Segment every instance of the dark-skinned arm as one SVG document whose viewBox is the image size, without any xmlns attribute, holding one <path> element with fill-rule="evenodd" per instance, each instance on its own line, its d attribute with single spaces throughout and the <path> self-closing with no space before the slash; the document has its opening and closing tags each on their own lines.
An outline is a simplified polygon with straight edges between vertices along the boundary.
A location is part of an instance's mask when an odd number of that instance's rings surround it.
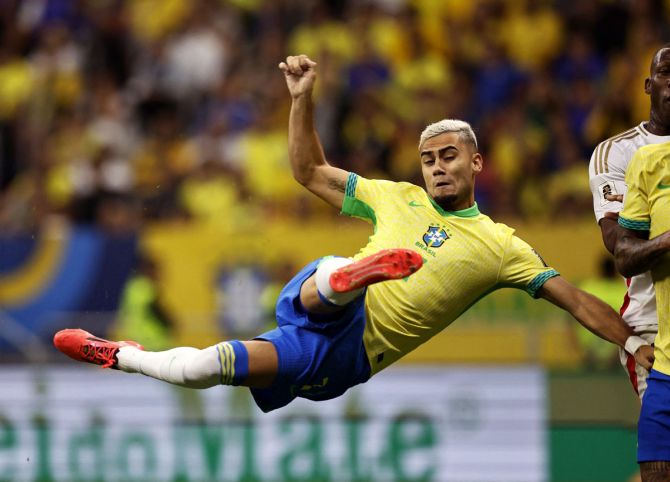
<svg viewBox="0 0 670 482">
<path fill-rule="evenodd" d="M 617 236 L 614 253 L 616 268 L 623 276 L 628 277 L 634 276 L 648 271 L 655 266 L 662 256 L 670 250 L 670 231 L 664 233 L 648 241 L 648 231 L 636 231 L 627 229 L 619 226 L 621 232 Z"/>
<path fill-rule="evenodd" d="M 618 224 L 618 214 L 609 212 L 599 221 L 603 242 L 607 250 L 612 254 L 614 254 L 619 237 L 625 234 L 625 229 Z"/>
</svg>

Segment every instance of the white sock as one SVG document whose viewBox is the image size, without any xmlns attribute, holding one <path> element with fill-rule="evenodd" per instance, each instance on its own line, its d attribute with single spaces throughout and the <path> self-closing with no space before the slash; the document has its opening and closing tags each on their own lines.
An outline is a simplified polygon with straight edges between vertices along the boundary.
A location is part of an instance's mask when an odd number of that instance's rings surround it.
<svg viewBox="0 0 670 482">
<path fill-rule="evenodd" d="M 181 347 L 159 352 L 143 351 L 131 346 L 124 346 L 117 351 L 118 368 L 123 371 L 131 373 L 138 373 L 181 386 L 191 388 L 208 388 L 221 383 L 221 369 L 218 352 L 215 346 L 209 347 L 202 350 L 190 347 Z"/>
<path fill-rule="evenodd" d="M 315 281 L 317 289 L 322 299 L 326 300 L 330 303 L 335 305 L 342 306 L 348 304 L 364 292 L 364 288 L 342 293 L 335 292 L 330 285 L 330 277 L 333 272 L 342 267 L 354 263 L 350 258 L 338 257 L 330 257 L 323 260 L 319 265 L 315 274 Z"/>
</svg>

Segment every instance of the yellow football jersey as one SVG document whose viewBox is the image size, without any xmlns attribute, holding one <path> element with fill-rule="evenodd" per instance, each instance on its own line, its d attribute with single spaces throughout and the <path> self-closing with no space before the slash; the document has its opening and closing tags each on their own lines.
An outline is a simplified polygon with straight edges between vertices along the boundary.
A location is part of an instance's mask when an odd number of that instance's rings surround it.
<svg viewBox="0 0 670 482">
<path fill-rule="evenodd" d="M 533 297 L 547 279 L 559 274 L 548 267 L 536 252 L 525 242 L 513 235 L 514 230 L 506 225 L 497 223 L 479 212 L 477 205 L 461 211 L 447 212 L 437 205 L 423 189 L 413 184 L 366 179 L 352 173 L 348 179 L 341 213 L 367 220 L 374 225 L 374 232 L 368 243 L 354 258 L 359 259 L 386 248 L 406 248 L 415 250 L 422 255 L 425 264 L 419 271 L 404 279 L 378 283 L 368 287 L 366 295 L 366 309 L 367 323 L 364 335 L 364 342 L 373 375 L 426 341 L 446 327 L 483 296 L 501 287 L 512 287 L 524 289 Z"/>
<path fill-rule="evenodd" d="M 630 161 L 626 174 L 626 182 L 628 189 L 625 198 L 624 207 L 620 214 L 619 224 L 628 229 L 648 231 L 650 240 L 670 229 L 670 142 L 641 147 Z M 655 340 L 655 356 L 654 369 L 670 376 L 670 256 L 666 255 L 651 271 L 656 293 L 658 324 L 658 334 Z"/>
</svg>

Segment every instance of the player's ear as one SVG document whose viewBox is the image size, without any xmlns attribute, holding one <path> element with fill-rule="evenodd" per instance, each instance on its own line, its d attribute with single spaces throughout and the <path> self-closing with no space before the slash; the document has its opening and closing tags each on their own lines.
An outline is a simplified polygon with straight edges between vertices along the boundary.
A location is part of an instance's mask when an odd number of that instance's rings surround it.
<svg viewBox="0 0 670 482">
<path fill-rule="evenodd" d="M 645 79 L 644 90 L 647 95 L 649 95 L 651 94 L 651 78 L 647 78 Z"/>
<path fill-rule="evenodd" d="M 477 173 L 481 172 L 483 168 L 483 159 L 480 153 L 479 152 L 475 152 L 472 157 L 472 167 L 474 172 Z"/>
</svg>

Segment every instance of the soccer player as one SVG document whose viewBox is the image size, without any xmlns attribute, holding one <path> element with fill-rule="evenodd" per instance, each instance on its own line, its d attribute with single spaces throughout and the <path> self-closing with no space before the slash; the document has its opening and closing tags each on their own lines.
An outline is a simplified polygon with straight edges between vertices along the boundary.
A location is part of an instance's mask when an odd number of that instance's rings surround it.
<svg viewBox="0 0 670 482">
<path fill-rule="evenodd" d="M 312 91 L 317 77 L 316 64 L 303 55 L 289 57 L 280 64 L 292 101 L 289 122 L 289 155 L 295 179 L 316 195 L 348 215 L 371 221 L 375 229 L 367 245 L 353 259 L 328 258 L 308 264 L 283 290 L 276 305 L 278 328 L 249 341 L 227 341 L 202 350 L 184 347 L 161 352 L 147 352 L 127 342 L 112 342 L 95 337 L 81 330 L 64 330 L 56 334 L 54 344 L 69 357 L 196 388 L 204 388 L 220 384 L 249 386 L 256 403 L 264 412 L 282 407 L 298 396 L 318 400 L 336 397 L 358 383 L 362 383 L 441 331 L 483 296 L 503 286 L 523 289 L 534 297 L 542 297 L 571 313 L 581 323 L 607 340 L 626 347 L 643 366 L 651 367 L 654 350 L 645 342 L 639 339 L 608 305 L 566 282 L 508 227 L 481 214 L 474 199 L 474 181 L 483 164 L 474 132 L 465 121 L 445 120 L 429 125 L 420 136 L 419 151 L 426 190 L 411 184 L 367 179 L 327 164 L 314 126 Z"/>
<path fill-rule="evenodd" d="M 645 81 L 645 91 L 651 98 L 650 116 L 649 120 L 598 144 L 591 157 L 589 168 L 590 186 L 593 196 L 595 217 L 600 227 L 604 244 L 610 253 L 614 253 L 619 239 L 626 233 L 617 223 L 618 214 L 623 207 L 622 200 L 626 191 L 625 174 L 630 160 L 639 148 L 648 145 L 670 142 L 670 125 L 663 117 L 665 101 L 659 97 L 658 91 L 651 79 L 658 73 L 660 54 L 670 47 L 665 45 L 657 51 L 651 61 L 650 70 L 651 78 Z M 635 334 L 652 344 L 658 330 L 656 302 L 651 273 L 646 272 L 626 279 L 627 292 L 620 310 L 623 320 L 634 329 Z M 624 350 L 619 349 L 620 360 L 629 377 L 634 389 L 641 401 L 647 385 L 648 371 L 634 360 L 632 356 Z"/>
<path fill-rule="evenodd" d="M 628 189 L 618 223 L 627 230 L 618 240 L 615 251 L 615 261 L 620 272 L 626 276 L 631 276 L 650 270 L 655 289 L 659 324 L 655 344 L 655 361 L 647 381 L 647 388 L 643 400 L 638 426 L 638 461 L 643 482 L 670 481 L 670 259 L 666 256 L 670 249 L 670 143 L 643 146 L 635 154 L 629 164 L 625 179 Z M 650 94 L 652 107 L 650 122 L 657 126 L 660 132 L 670 133 L 670 46 L 658 50 L 653 60 L 650 78 L 646 80 L 645 89 Z"/>
</svg>

